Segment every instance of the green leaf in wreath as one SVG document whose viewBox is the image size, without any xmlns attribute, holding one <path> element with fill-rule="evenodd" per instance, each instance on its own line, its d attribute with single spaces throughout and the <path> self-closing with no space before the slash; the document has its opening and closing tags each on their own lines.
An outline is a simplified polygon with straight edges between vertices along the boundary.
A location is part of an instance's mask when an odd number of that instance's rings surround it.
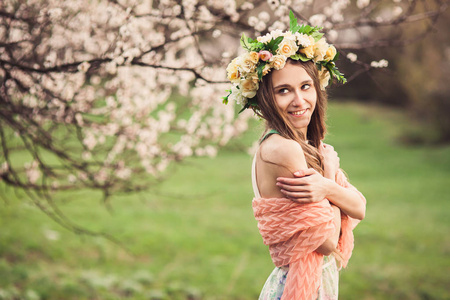
<svg viewBox="0 0 450 300">
<path fill-rule="evenodd" d="M 251 51 L 250 48 L 251 47 L 249 43 L 249 38 L 244 34 L 246 33 L 242 33 L 242 35 L 240 41 L 241 46 L 248 51 Z"/>
<path fill-rule="evenodd" d="M 271 41 L 266 45 L 269 51 L 273 53 L 276 53 L 276 49 L 277 50 L 279 45 L 284 38 L 283 36 L 280 36 L 275 39 L 271 39 Z"/>
<path fill-rule="evenodd" d="M 315 32 L 314 32 L 310 35 L 314 38 L 315 42 L 317 42 L 322 38 L 324 34 L 317 31 Z"/>
<path fill-rule="evenodd" d="M 338 52 L 337 51 L 335 56 L 331 61 L 331 62 L 335 62 L 339 59 L 340 53 Z"/>
<path fill-rule="evenodd" d="M 298 23 L 298 21 L 291 9 L 289 14 L 290 22 L 290 30 L 293 34 L 294 33 L 298 32 L 301 27 Z"/>
<path fill-rule="evenodd" d="M 267 62 L 261 62 L 257 67 L 257 71 L 258 79 L 261 80 L 262 80 L 264 67 L 266 66 Z"/>
<path fill-rule="evenodd" d="M 306 62 L 310 60 L 310 59 L 305 56 L 305 55 L 301 53 L 297 53 L 294 55 L 290 56 L 291 59 L 296 60 L 301 60 L 302 62 Z"/>
</svg>

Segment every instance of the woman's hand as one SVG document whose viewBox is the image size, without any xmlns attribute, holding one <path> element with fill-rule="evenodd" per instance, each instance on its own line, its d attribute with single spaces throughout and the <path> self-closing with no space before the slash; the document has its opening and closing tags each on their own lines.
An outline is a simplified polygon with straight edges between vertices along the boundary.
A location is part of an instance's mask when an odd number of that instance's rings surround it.
<svg viewBox="0 0 450 300">
<path fill-rule="evenodd" d="M 276 185 L 280 188 L 280 191 L 288 198 L 296 202 L 301 203 L 310 203 L 317 202 L 321 201 L 325 199 L 328 193 L 328 189 L 330 180 L 324 177 L 315 170 L 311 168 L 305 170 L 301 170 L 294 173 L 295 178 L 278 177 Z"/>
<path fill-rule="evenodd" d="M 328 178 L 329 179 L 335 180 L 335 178 L 336 174 L 340 167 L 340 163 L 339 162 L 340 160 L 337 153 L 334 149 L 333 146 L 327 144 L 321 143 L 319 147 L 319 151 L 322 155 L 324 159 L 323 161 L 324 165 L 324 177 Z"/>
</svg>

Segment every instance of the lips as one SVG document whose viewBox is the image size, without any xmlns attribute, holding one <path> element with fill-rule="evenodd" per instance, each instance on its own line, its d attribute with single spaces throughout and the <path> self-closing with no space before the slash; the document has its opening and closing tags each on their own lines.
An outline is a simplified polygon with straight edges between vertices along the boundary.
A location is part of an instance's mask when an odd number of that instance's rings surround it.
<svg viewBox="0 0 450 300">
<path fill-rule="evenodd" d="M 294 116 L 301 116 L 305 114 L 307 110 L 308 109 L 302 109 L 304 110 L 293 111 L 288 113 Z"/>
</svg>

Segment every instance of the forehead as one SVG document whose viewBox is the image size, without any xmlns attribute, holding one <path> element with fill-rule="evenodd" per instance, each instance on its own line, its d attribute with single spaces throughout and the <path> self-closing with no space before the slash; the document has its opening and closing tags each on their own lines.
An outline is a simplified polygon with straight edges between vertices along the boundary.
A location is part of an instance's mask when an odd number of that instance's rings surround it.
<svg viewBox="0 0 450 300">
<path fill-rule="evenodd" d="M 290 85 L 297 85 L 305 81 L 312 81 L 312 79 L 303 67 L 300 65 L 288 63 L 283 69 L 279 70 L 273 70 L 272 79 L 272 83 L 274 87 L 285 84 Z"/>
</svg>

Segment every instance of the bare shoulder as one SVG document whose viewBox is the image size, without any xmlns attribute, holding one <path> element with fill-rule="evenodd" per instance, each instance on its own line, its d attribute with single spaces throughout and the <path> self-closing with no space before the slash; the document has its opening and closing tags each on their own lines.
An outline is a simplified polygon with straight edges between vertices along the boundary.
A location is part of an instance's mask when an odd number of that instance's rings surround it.
<svg viewBox="0 0 450 300">
<path fill-rule="evenodd" d="M 262 160 L 267 162 L 286 167 L 291 170 L 297 170 L 306 168 L 306 162 L 301 145 L 295 141 L 290 139 L 287 139 L 277 134 L 273 134 L 262 143 L 260 148 L 260 152 Z"/>
</svg>

